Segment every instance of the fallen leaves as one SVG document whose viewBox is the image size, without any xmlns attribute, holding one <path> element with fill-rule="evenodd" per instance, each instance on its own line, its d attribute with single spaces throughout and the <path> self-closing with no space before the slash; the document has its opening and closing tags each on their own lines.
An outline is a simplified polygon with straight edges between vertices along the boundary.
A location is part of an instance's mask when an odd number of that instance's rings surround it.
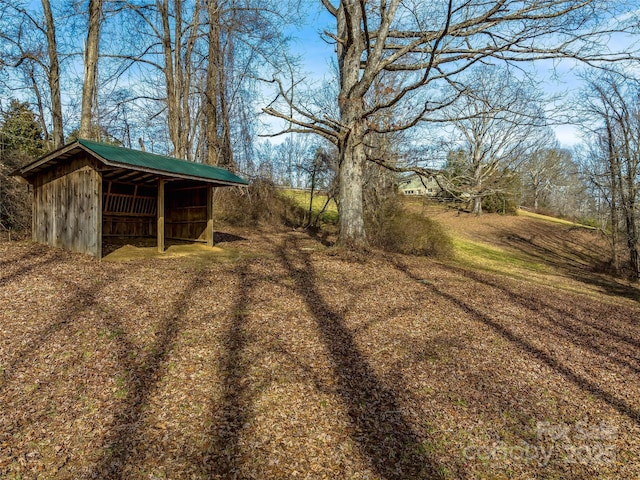
<svg viewBox="0 0 640 480">
<path fill-rule="evenodd" d="M 242 254 L 235 262 L 188 262 L 180 258 L 111 264 L 27 243 L 0 243 L 0 477 L 5 478 L 374 478 L 632 478 L 640 475 L 640 374 L 638 304 L 608 296 L 605 300 L 421 259 L 375 253 L 356 262 L 331 253 L 314 240 L 298 232 L 244 231 L 233 245 Z M 536 446 L 535 423 L 572 424 L 615 424 L 616 461 L 600 465 L 571 463 L 555 457 L 544 467 L 517 457 L 488 460 L 463 456 L 470 446 L 507 452 L 524 442 Z"/>
</svg>

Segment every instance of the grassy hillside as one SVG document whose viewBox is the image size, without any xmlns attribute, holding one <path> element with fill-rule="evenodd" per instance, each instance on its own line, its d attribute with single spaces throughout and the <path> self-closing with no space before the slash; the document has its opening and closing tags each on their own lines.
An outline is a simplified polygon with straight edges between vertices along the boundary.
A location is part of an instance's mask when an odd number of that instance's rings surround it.
<svg viewBox="0 0 640 480">
<path fill-rule="evenodd" d="M 320 215 L 320 221 L 329 224 L 336 224 L 338 221 L 338 210 L 334 200 L 330 200 L 328 204 L 327 203 L 328 199 L 326 195 L 315 193 L 314 196 L 312 206 L 312 212 L 314 216 L 318 215 L 326 205 L 324 212 Z M 311 197 L 310 192 L 300 190 L 287 189 L 279 191 L 282 195 L 293 200 L 306 211 L 308 210 Z"/>
<path fill-rule="evenodd" d="M 640 298 L 640 291 L 628 282 L 608 275 L 609 246 L 602 234 L 592 227 L 578 224 L 561 219 L 519 210 L 517 216 L 506 216 L 495 214 L 486 214 L 479 217 L 440 205 L 407 198 L 407 208 L 415 212 L 419 212 L 441 223 L 454 239 L 455 257 L 454 263 L 465 268 L 495 273 L 567 290 L 598 295 L 602 293 Z"/>
</svg>

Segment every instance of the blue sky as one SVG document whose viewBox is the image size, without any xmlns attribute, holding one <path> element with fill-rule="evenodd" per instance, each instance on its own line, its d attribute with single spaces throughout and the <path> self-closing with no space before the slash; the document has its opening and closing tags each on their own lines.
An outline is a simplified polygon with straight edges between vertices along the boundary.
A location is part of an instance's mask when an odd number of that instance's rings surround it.
<svg viewBox="0 0 640 480">
<path fill-rule="evenodd" d="M 329 71 L 331 62 L 335 60 L 334 46 L 322 40 L 321 35 L 322 30 L 335 28 L 335 20 L 320 4 L 320 0 L 302 0 L 304 24 L 290 30 L 292 38 L 291 46 L 293 53 L 299 57 L 302 63 L 302 69 L 308 81 L 320 83 L 324 78 L 330 78 Z M 547 93 L 570 93 L 578 90 L 581 83 L 577 76 L 580 67 L 569 61 L 560 62 L 546 61 L 536 64 L 537 75 L 541 88 Z M 559 141 L 565 146 L 570 146 L 580 141 L 579 134 L 576 128 L 570 125 L 561 125 L 554 128 Z M 81 58 L 78 56 L 71 60 L 65 60 L 64 67 L 67 71 L 71 70 L 75 71 L 74 78 L 81 78 L 82 73 Z M 632 43 L 633 39 L 619 35 L 611 37 L 609 44 L 611 49 Z M 40 2 L 36 0 L 31 0 L 30 5 L 37 10 L 41 9 Z M 276 123 L 272 118 L 268 119 L 262 116 L 263 120 L 272 126 L 274 132 Z M 75 89 L 79 88 L 78 83 L 64 87 Z M 54 7 L 59 4 L 55 1 L 51 1 Z M 66 94 L 65 103 L 69 101 Z M 273 139 L 278 142 L 283 139 Z"/>
<path fill-rule="evenodd" d="M 321 82 L 328 74 L 330 62 L 335 56 L 333 45 L 329 44 L 321 38 L 322 32 L 335 27 L 335 20 L 325 9 L 320 6 L 318 0 L 306 0 L 306 11 L 301 13 L 303 23 L 290 29 L 291 42 L 289 46 L 291 54 L 302 62 L 302 74 L 311 82 Z"/>
</svg>

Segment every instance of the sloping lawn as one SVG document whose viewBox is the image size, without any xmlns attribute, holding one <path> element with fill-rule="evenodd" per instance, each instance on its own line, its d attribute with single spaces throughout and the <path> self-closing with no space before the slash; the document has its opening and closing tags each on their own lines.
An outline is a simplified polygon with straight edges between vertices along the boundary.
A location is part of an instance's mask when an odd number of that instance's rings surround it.
<svg viewBox="0 0 640 480">
<path fill-rule="evenodd" d="M 314 217 L 318 215 L 321 222 L 328 224 L 336 224 L 338 221 L 338 210 L 335 201 L 322 194 L 316 192 L 314 195 L 312 204 L 312 213 Z M 308 191 L 289 189 L 280 190 L 280 194 L 291 199 L 305 211 L 308 211 L 311 198 L 310 192 Z"/>
<path fill-rule="evenodd" d="M 219 246 L 239 253 L 226 260 L 189 261 L 183 257 L 108 263 L 27 243 L 0 243 L 0 478 L 88 479 L 323 478 L 329 479 L 482 478 L 639 478 L 640 470 L 640 305 L 630 285 L 622 296 L 585 284 L 582 294 L 472 268 L 467 265 L 374 252 L 365 256 L 351 256 L 331 250 L 301 232 L 237 231 Z"/>
</svg>

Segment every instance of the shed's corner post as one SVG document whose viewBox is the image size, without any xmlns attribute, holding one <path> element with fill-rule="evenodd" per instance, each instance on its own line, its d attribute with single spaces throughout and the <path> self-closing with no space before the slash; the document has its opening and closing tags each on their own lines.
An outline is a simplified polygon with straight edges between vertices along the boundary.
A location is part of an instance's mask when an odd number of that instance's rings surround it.
<svg viewBox="0 0 640 480">
<path fill-rule="evenodd" d="M 214 187 L 210 185 L 207 190 L 207 222 L 205 238 L 206 237 L 207 246 L 212 247 L 214 246 L 214 228 L 213 213 Z"/>
<path fill-rule="evenodd" d="M 103 186 L 102 174 L 98 172 L 95 191 L 97 205 L 95 214 L 96 214 L 95 224 L 96 238 L 96 259 L 101 260 L 103 256 L 103 203 L 102 184 Z"/>
</svg>

